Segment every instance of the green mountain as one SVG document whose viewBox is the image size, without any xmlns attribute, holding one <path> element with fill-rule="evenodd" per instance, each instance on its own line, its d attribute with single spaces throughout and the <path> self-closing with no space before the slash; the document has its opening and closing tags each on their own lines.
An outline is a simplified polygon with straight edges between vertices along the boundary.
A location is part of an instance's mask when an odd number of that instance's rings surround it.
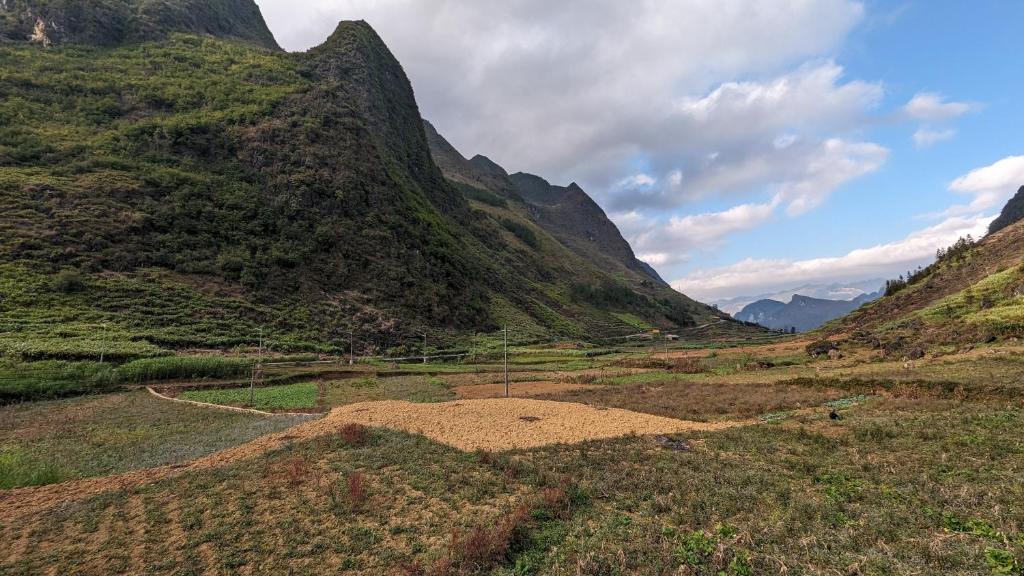
<svg viewBox="0 0 1024 576">
<path fill-rule="evenodd" d="M 887 355 L 915 355 L 920 353 L 949 351 L 956 348 L 1002 340 L 1020 339 L 1024 334 L 1024 222 L 1015 222 L 977 241 L 963 239 L 941 253 L 936 262 L 911 274 L 909 278 L 889 283 L 886 295 L 823 327 L 822 334 L 840 339 L 850 338 L 884 350 Z"/>
<path fill-rule="evenodd" d="M 159 39 L 175 32 L 206 35 L 242 40 L 274 50 L 280 50 L 253 0 L 69 0 L 4 0 L 0 5 L 0 40 L 15 42 L 31 41 L 46 45 L 75 43 L 108 46 Z"/>
<path fill-rule="evenodd" d="M 503 168 L 484 156 L 477 155 L 468 160 L 443 138 L 429 122 L 424 122 L 433 158 L 446 177 L 458 184 L 471 200 L 486 203 L 483 192 L 488 192 L 511 202 L 531 223 L 544 230 L 566 248 L 594 264 L 626 269 L 637 276 L 638 281 L 653 281 L 657 284 L 667 286 L 654 269 L 636 258 L 630 246 L 596 202 L 574 182 L 567 187 L 553 186 L 540 177 L 525 173 L 508 174 Z"/>
<path fill-rule="evenodd" d="M 343 22 L 324 44 L 300 55 L 278 51 L 252 0 L 216 2 L 107 0 L 86 11 L 76 2 L 9 0 L 4 4 L 0 64 L 0 221 L 0 352 L 31 358 L 147 355 L 169 347 L 220 347 L 251 343 L 262 326 L 279 348 L 330 348 L 355 331 L 366 348 L 388 349 L 428 331 L 443 340 L 510 325 L 517 337 L 596 337 L 651 326 L 674 327 L 720 318 L 718 313 L 671 290 L 638 263 L 606 217 L 588 224 L 584 215 L 563 233 L 551 234 L 555 215 L 575 204 L 596 216 L 601 210 L 573 186 L 560 193 L 569 204 L 526 202 L 505 172 L 482 159 L 470 161 L 474 177 L 499 183 L 460 181 L 437 167 L 408 79 L 383 42 L 365 22 Z M 29 41 L 24 25 L 42 19 L 49 42 Z"/>
</svg>

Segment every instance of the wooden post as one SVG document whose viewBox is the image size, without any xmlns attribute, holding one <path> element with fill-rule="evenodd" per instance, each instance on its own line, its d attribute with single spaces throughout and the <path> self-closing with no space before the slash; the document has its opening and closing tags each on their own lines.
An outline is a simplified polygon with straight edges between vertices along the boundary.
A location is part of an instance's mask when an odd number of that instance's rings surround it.
<svg viewBox="0 0 1024 576">
<path fill-rule="evenodd" d="M 504 382 L 505 396 L 506 398 L 510 397 L 508 363 L 508 333 L 507 324 L 503 327 L 504 337 Z"/>
<path fill-rule="evenodd" d="M 422 352 L 423 360 L 423 364 L 427 364 L 427 335 L 425 332 L 423 335 L 423 339 L 424 339 Z"/>
<path fill-rule="evenodd" d="M 350 366 L 354 364 L 354 331 L 350 331 L 350 352 L 349 359 L 348 363 Z"/>
</svg>

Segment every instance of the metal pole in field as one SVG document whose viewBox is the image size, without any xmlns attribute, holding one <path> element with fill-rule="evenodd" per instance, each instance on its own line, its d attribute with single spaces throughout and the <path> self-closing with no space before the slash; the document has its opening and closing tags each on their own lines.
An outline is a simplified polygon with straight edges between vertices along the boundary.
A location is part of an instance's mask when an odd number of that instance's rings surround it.
<svg viewBox="0 0 1024 576">
<path fill-rule="evenodd" d="M 102 326 L 103 330 L 103 338 L 100 345 L 100 355 L 99 362 L 103 364 L 104 358 L 105 347 L 106 341 L 106 335 L 107 324 L 103 322 Z"/>
<path fill-rule="evenodd" d="M 507 399 L 510 395 L 509 386 L 508 357 L 508 329 L 506 324 L 503 329 L 504 335 L 504 384 L 505 396 Z"/>
<path fill-rule="evenodd" d="M 354 365 L 354 331 L 350 331 L 350 351 L 348 363 L 350 365 Z"/>
<path fill-rule="evenodd" d="M 423 340 L 423 347 L 422 351 L 423 359 L 423 364 L 427 364 L 427 335 L 425 332 L 423 335 L 424 342 Z"/>
<path fill-rule="evenodd" d="M 257 372 L 261 370 L 262 356 L 262 327 L 259 328 L 258 349 L 258 355 L 257 362 L 253 368 L 250 382 L 249 397 L 248 402 L 250 406 L 254 406 L 254 386 L 257 375 Z"/>
</svg>

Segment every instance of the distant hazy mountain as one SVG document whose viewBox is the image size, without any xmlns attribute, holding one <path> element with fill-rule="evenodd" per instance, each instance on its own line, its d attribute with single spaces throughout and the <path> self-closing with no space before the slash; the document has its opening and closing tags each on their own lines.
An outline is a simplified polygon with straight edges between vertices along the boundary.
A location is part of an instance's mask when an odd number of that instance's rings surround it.
<svg viewBox="0 0 1024 576">
<path fill-rule="evenodd" d="M 829 321 L 849 313 L 858 308 L 863 304 L 879 297 L 883 294 L 879 291 L 868 294 L 862 294 L 850 300 L 833 300 L 809 297 L 797 294 L 793 295 L 789 303 L 768 299 L 759 300 L 746 306 L 734 316 L 738 320 L 757 323 L 768 328 L 786 330 L 794 329 L 799 332 L 811 330 Z"/>
<path fill-rule="evenodd" d="M 763 294 L 740 296 L 715 300 L 707 302 L 726 313 L 734 316 L 749 304 L 762 300 L 773 300 L 783 303 L 788 302 L 797 294 L 814 298 L 829 300 L 851 300 L 863 294 L 868 294 L 879 290 L 885 283 L 884 279 L 875 278 L 866 280 L 843 283 L 819 284 L 806 284 L 796 287 Z"/>
</svg>

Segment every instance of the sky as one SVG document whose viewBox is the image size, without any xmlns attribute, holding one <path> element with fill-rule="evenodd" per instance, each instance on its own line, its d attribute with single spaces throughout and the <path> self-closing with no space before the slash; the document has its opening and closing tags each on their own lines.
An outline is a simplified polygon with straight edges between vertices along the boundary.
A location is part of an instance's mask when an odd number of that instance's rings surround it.
<svg viewBox="0 0 1024 576">
<path fill-rule="evenodd" d="M 704 301 L 775 292 L 799 285 L 845 283 L 897 275 L 933 259 L 936 250 L 967 234 L 980 237 L 1007 199 L 1024 183 L 1024 112 L 1019 23 L 1024 20 L 1024 2 L 1012 0 L 917 0 L 913 1 L 781 0 L 770 2 L 731 0 L 473 0 L 256 0 L 281 46 L 299 52 L 323 42 L 339 20 L 364 19 L 381 35 L 410 77 L 422 114 L 465 155 L 483 154 L 512 172 L 531 172 L 558 184 L 578 183 L 599 203 L 637 252 L 678 290 Z"/>
</svg>

